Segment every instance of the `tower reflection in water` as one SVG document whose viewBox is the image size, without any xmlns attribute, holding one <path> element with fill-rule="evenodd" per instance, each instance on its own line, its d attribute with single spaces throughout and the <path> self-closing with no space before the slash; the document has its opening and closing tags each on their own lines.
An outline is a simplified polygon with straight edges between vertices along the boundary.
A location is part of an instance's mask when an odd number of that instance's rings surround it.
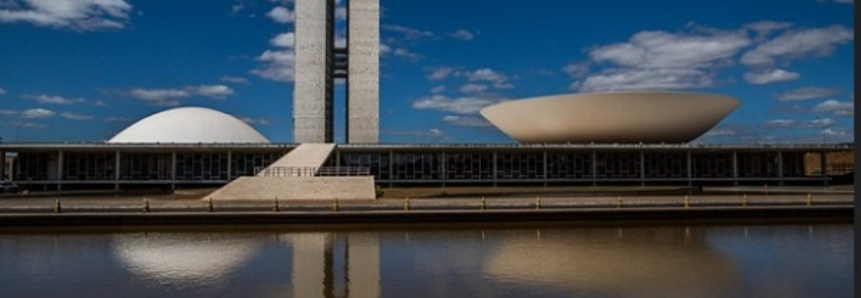
<svg viewBox="0 0 861 298">
<path fill-rule="evenodd" d="M 349 233 L 342 238 L 330 233 L 315 233 L 313 234 L 290 234 L 278 236 L 283 240 L 290 243 L 292 248 L 293 264 L 291 277 L 293 297 L 353 297 L 360 298 L 367 297 L 371 298 L 380 296 L 380 247 L 377 233 Z M 335 293 L 341 284 L 343 293 Z M 337 240 L 343 240 L 343 246 L 339 245 Z M 344 250 L 339 252 L 334 251 L 339 248 Z M 335 270 L 342 266 L 343 270 Z M 337 276 L 339 271 L 343 276 Z"/>
</svg>

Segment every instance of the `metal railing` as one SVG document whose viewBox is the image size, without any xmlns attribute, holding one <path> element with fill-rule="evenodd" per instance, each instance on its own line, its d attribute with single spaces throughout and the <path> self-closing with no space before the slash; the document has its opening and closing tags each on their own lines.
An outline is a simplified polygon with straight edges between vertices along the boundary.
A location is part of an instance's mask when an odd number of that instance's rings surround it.
<svg viewBox="0 0 861 298">
<path fill-rule="evenodd" d="M 366 167 L 294 167 L 274 166 L 276 167 L 257 168 L 255 171 L 257 176 L 270 177 L 308 177 L 321 176 L 330 177 L 353 176 L 370 176 L 371 174 L 370 169 Z"/>
</svg>

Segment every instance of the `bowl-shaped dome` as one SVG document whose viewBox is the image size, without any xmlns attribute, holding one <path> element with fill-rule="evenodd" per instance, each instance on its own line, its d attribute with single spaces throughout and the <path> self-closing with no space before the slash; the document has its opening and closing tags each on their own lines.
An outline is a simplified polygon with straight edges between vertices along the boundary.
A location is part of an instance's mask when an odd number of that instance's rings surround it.
<svg viewBox="0 0 861 298">
<path fill-rule="evenodd" d="M 511 137 L 522 143 L 682 143 L 692 141 L 712 128 L 740 104 L 738 100 L 724 96 L 688 93 L 597 93 L 593 94 L 573 94 L 552 96 L 505 102 L 484 108 L 480 113 L 498 128 Z"/>
<path fill-rule="evenodd" d="M 140 120 L 119 133 L 107 142 L 112 143 L 270 143 L 267 139 L 254 129 L 242 121 L 228 114 L 211 109 L 199 107 L 180 107 L 157 113 Z"/>
</svg>

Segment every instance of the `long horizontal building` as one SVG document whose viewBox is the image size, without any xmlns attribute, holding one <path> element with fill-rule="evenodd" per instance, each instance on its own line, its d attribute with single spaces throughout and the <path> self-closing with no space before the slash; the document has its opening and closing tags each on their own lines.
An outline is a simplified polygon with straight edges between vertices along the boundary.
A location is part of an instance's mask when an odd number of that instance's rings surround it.
<svg viewBox="0 0 861 298">
<path fill-rule="evenodd" d="M 829 184 L 828 174 L 837 171 L 851 171 L 853 164 L 837 170 L 828 160 L 829 156 L 854 151 L 854 145 L 706 146 L 694 145 L 479 145 L 461 144 L 457 145 L 338 145 L 326 162 L 326 167 L 342 173 L 371 173 L 380 186 L 537 185 L 755 185 Z M 223 185 L 239 177 L 254 175 L 299 145 L 293 144 L 162 144 L 65 143 L 61 144 L 0 144 L 0 156 L 8 166 L 4 174 L 24 188 L 51 190 L 88 188 L 110 188 L 214 186 Z"/>
</svg>

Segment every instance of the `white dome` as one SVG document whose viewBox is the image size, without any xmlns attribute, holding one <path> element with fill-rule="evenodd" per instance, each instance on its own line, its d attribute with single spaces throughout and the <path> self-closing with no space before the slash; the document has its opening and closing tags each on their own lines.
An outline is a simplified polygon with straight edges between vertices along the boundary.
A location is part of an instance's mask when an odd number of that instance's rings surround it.
<svg viewBox="0 0 861 298">
<path fill-rule="evenodd" d="M 108 141 L 110 143 L 270 143 L 267 139 L 254 129 L 242 121 L 228 114 L 208 108 L 196 107 L 181 107 L 160 112 L 149 116 L 131 125 Z"/>
</svg>

